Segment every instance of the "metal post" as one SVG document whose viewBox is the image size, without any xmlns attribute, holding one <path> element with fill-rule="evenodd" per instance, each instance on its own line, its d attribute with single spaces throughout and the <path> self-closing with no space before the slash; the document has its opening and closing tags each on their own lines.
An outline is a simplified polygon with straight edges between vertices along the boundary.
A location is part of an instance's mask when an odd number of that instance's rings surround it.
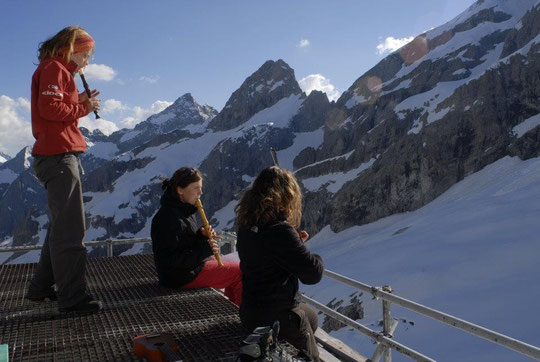
<svg viewBox="0 0 540 362">
<path fill-rule="evenodd" d="M 391 327 L 390 301 L 383 300 L 382 305 L 383 303 L 383 332 L 387 337 L 391 338 L 392 336 L 390 331 Z M 391 349 L 389 348 L 385 348 L 384 351 L 384 361 L 387 362 L 391 362 Z"/>
<path fill-rule="evenodd" d="M 382 333 L 374 331 L 363 325 L 339 313 L 323 304 L 320 303 L 304 295 L 301 295 L 301 299 L 305 302 L 316 308 L 325 314 L 357 330 L 366 335 L 378 343 L 384 346 L 388 346 L 416 361 L 427 362 L 434 362 L 436 361 L 418 352 L 399 343 L 392 339 L 387 337 Z"/>
<path fill-rule="evenodd" d="M 107 239 L 106 242 L 107 251 L 107 255 L 108 257 L 112 257 L 113 255 L 113 248 L 112 239 Z"/>
<path fill-rule="evenodd" d="M 391 303 L 383 299 L 382 303 L 383 319 L 383 335 L 389 338 L 393 338 L 393 334 L 398 324 L 398 322 L 391 317 L 390 309 Z M 391 362 L 391 349 L 381 344 L 379 344 L 371 359 L 374 362 L 378 362 L 383 355 L 384 357 L 384 362 Z M 390 286 L 384 286 L 381 288 L 377 288 L 389 293 L 393 291 Z"/>
</svg>

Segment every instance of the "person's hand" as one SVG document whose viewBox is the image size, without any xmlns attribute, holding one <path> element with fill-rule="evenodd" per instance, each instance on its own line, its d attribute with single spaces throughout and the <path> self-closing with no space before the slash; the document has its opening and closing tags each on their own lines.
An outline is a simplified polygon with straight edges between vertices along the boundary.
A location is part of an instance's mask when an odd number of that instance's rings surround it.
<svg viewBox="0 0 540 362">
<path fill-rule="evenodd" d="M 216 241 L 215 240 L 211 240 L 213 241 L 210 241 L 210 245 L 212 249 L 214 255 L 218 253 L 219 253 L 219 247 Z"/>
<path fill-rule="evenodd" d="M 300 237 L 303 243 L 304 243 L 308 240 L 309 236 L 309 235 L 305 230 L 301 230 L 299 231 L 298 232 Z"/>
<path fill-rule="evenodd" d="M 210 226 L 210 234 L 212 237 L 212 239 L 221 239 L 221 236 L 217 235 L 216 231 Z M 210 238 L 204 227 L 201 227 L 201 234 L 207 238 Z"/>
<path fill-rule="evenodd" d="M 85 102 L 89 110 L 89 113 L 96 111 L 100 109 L 100 100 L 96 98 L 90 98 Z"/>
<path fill-rule="evenodd" d="M 78 99 L 80 103 L 87 103 L 89 98 L 86 92 L 82 92 L 78 94 Z M 100 93 L 99 91 L 94 89 L 94 90 L 91 91 L 91 98 L 93 98 L 97 97 Z"/>
</svg>

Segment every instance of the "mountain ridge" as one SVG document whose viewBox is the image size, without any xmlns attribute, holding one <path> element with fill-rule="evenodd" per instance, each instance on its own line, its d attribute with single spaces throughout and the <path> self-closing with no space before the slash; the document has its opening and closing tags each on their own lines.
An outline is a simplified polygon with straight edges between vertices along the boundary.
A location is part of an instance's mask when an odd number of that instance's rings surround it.
<svg viewBox="0 0 540 362">
<path fill-rule="evenodd" d="M 448 23 L 422 34 L 357 78 L 336 102 L 330 102 L 324 93 L 314 90 L 308 97 L 300 88 L 292 70 L 282 59 L 268 61 L 245 79 L 220 112 L 207 105 L 201 107 L 188 92 L 162 112 L 150 117 L 132 129 L 124 129 L 107 136 L 98 131 L 82 130 L 90 147 L 82 159 L 87 174 L 82 178 L 88 225 L 86 240 L 148 236 L 150 219 L 159 205 L 160 181 L 182 165 L 199 167 L 205 176 L 205 192 L 203 199 L 207 213 L 217 228 L 234 229 L 234 204 L 262 167 L 272 164 L 268 148 L 275 147 L 281 165 L 294 170 L 304 192 L 304 227 L 313 235 L 328 225 L 335 231 L 371 222 L 395 213 L 414 210 L 429 202 L 460 180 L 505 156 L 539 157 L 539 128 L 534 126 L 517 137 L 514 129 L 538 113 L 538 62 L 540 5 L 535 1 L 523 1 L 516 8 L 501 0 L 487 0 L 475 4 Z M 45 203 L 33 204 L 23 200 L 16 206 L 3 197 L 0 201 L 0 213 L 17 208 L 18 221 L 0 229 L 0 240 L 33 244 L 46 227 Z M 7 162 L 0 166 L 0 190 L 4 193 L 14 183 L 23 191 L 27 183 L 16 183 L 19 176 L 31 180 L 31 170 L 7 171 Z M 15 237 L 13 226 L 34 219 L 33 233 Z M 36 183 L 32 185 L 34 192 L 45 193 Z"/>
</svg>

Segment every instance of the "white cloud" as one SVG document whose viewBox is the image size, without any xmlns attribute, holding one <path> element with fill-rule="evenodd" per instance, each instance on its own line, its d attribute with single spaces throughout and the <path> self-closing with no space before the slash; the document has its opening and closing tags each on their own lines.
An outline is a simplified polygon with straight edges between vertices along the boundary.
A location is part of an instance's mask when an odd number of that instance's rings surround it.
<svg viewBox="0 0 540 362">
<path fill-rule="evenodd" d="M 113 80 L 116 75 L 116 71 L 112 68 L 106 65 L 102 64 L 89 64 L 84 70 L 87 79 L 92 80 L 90 79 L 96 80 L 109 81 Z"/>
<path fill-rule="evenodd" d="M 341 93 L 331 84 L 329 79 L 320 74 L 311 74 L 304 78 L 299 81 L 299 85 L 304 92 L 309 95 L 313 90 L 318 90 L 326 93 L 330 102 L 338 99 Z"/>
<path fill-rule="evenodd" d="M 116 99 L 108 99 L 102 103 L 102 109 L 99 111 L 100 115 L 109 115 L 108 119 L 103 119 L 95 120 L 93 114 L 81 118 L 80 125 L 92 131 L 99 128 L 104 134 L 108 135 L 122 128 L 132 128 L 140 122 L 145 120 L 152 115 L 161 112 L 174 102 L 156 100 L 149 108 L 145 108 L 138 106 L 131 107 Z"/>
<path fill-rule="evenodd" d="M 24 146 L 32 146 L 35 140 L 33 137 L 31 127 L 31 109 L 29 100 L 24 98 L 13 99 L 5 95 L 0 95 L 0 151 L 12 156 L 16 155 Z M 105 134 L 108 135 L 122 128 L 132 128 L 137 124 L 145 120 L 152 115 L 161 112 L 174 102 L 157 100 L 149 108 L 145 108 L 138 106 L 131 107 L 118 100 L 112 99 L 108 99 L 102 103 L 102 108 L 99 112 L 101 116 L 108 114 L 114 114 L 119 121 L 115 120 L 111 117 L 96 119 L 93 113 L 79 119 L 79 126 L 84 127 L 91 131 L 98 129 Z"/>
<path fill-rule="evenodd" d="M 302 48 L 306 47 L 310 45 L 310 41 L 307 39 L 302 38 L 298 44 L 297 46 L 301 48 Z"/>
<path fill-rule="evenodd" d="M 114 122 L 102 118 L 94 119 L 94 114 L 92 113 L 84 117 L 80 118 L 79 123 L 79 127 L 84 127 L 91 131 L 98 129 L 107 136 L 120 129 Z"/>
<path fill-rule="evenodd" d="M 122 111 L 127 109 L 129 108 L 120 101 L 113 99 L 109 99 L 105 101 L 104 101 L 100 111 L 103 113 L 112 113 L 116 111 Z"/>
<path fill-rule="evenodd" d="M 14 99 L 4 95 L 0 95 L 0 151 L 13 156 L 20 151 L 23 147 L 33 145 L 34 141 L 32 134 L 30 119 L 30 102 L 26 99 L 21 97 Z"/>
<path fill-rule="evenodd" d="M 161 112 L 169 106 L 173 104 L 173 102 L 163 101 L 158 100 L 151 105 L 150 108 L 146 109 L 138 106 L 136 106 L 131 109 L 132 115 L 124 118 L 118 124 L 123 128 L 133 128 L 137 124 L 145 120 L 150 116 L 157 113 Z"/>
<path fill-rule="evenodd" d="M 155 75 L 151 76 L 141 76 L 139 79 L 139 80 L 152 84 L 156 83 L 160 78 L 159 76 Z"/>
<path fill-rule="evenodd" d="M 376 47 L 377 51 L 377 54 L 381 55 L 392 52 L 400 48 L 414 39 L 414 37 L 410 36 L 412 37 L 404 38 L 400 38 L 388 37 L 381 43 Z"/>
</svg>

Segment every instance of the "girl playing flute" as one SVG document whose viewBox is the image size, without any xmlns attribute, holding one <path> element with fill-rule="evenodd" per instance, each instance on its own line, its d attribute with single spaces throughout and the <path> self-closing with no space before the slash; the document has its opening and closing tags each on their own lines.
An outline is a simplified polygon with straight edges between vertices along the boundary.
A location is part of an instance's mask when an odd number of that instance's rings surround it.
<svg viewBox="0 0 540 362">
<path fill-rule="evenodd" d="M 85 280 L 86 248 L 82 242 L 85 232 L 85 221 L 78 156 L 86 151 L 86 142 L 78 127 L 79 118 L 99 109 L 100 101 L 95 97 L 100 93 L 95 90 L 90 93 L 90 97 L 84 92 L 79 94 L 73 75 L 77 71 L 87 65 L 88 59 L 94 48 L 94 40 L 82 27 L 72 26 L 63 29 L 40 45 L 38 58 L 40 62 L 32 77 L 31 96 L 31 109 L 32 131 L 36 140 L 32 150 L 33 159 L 33 168 L 37 177 L 46 188 L 50 215 L 50 222 L 38 265 L 25 297 L 33 301 L 58 300 L 59 312 L 94 312 L 101 309 L 101 303 L 95 300 L 87 293 Z"/>
<path fill-rule="evenodd" d="M 217 252 L 218 247 L 215 241 L 211 240 L 212 248 L 207 239 L 216 235 L 215 231 L 210 227 L 210 236 L 205 229 L 197 224 L 195 215 L 197 211 L 196 203 L 202 194 L 202 174 L 196 169 L 184 166 L 176 171 L 170 179 L 164 179 L 162 187 L 165 190 L 161 199 L 161 207 L 153 218 L 151 228 L 151 234 L 155 265 L 157 270 L 160 284 L 168 287 L 189 289 L 193 288 L 212 287 L 225 290 L 225 295 L 235 304 L 239 306 L 241 302 L 242 288 L 241 274 L 238 262 L 228 261 L 223 261 L 223 266 L 219 267 L 216 259 L 212 255 Z"/>
</svg>

